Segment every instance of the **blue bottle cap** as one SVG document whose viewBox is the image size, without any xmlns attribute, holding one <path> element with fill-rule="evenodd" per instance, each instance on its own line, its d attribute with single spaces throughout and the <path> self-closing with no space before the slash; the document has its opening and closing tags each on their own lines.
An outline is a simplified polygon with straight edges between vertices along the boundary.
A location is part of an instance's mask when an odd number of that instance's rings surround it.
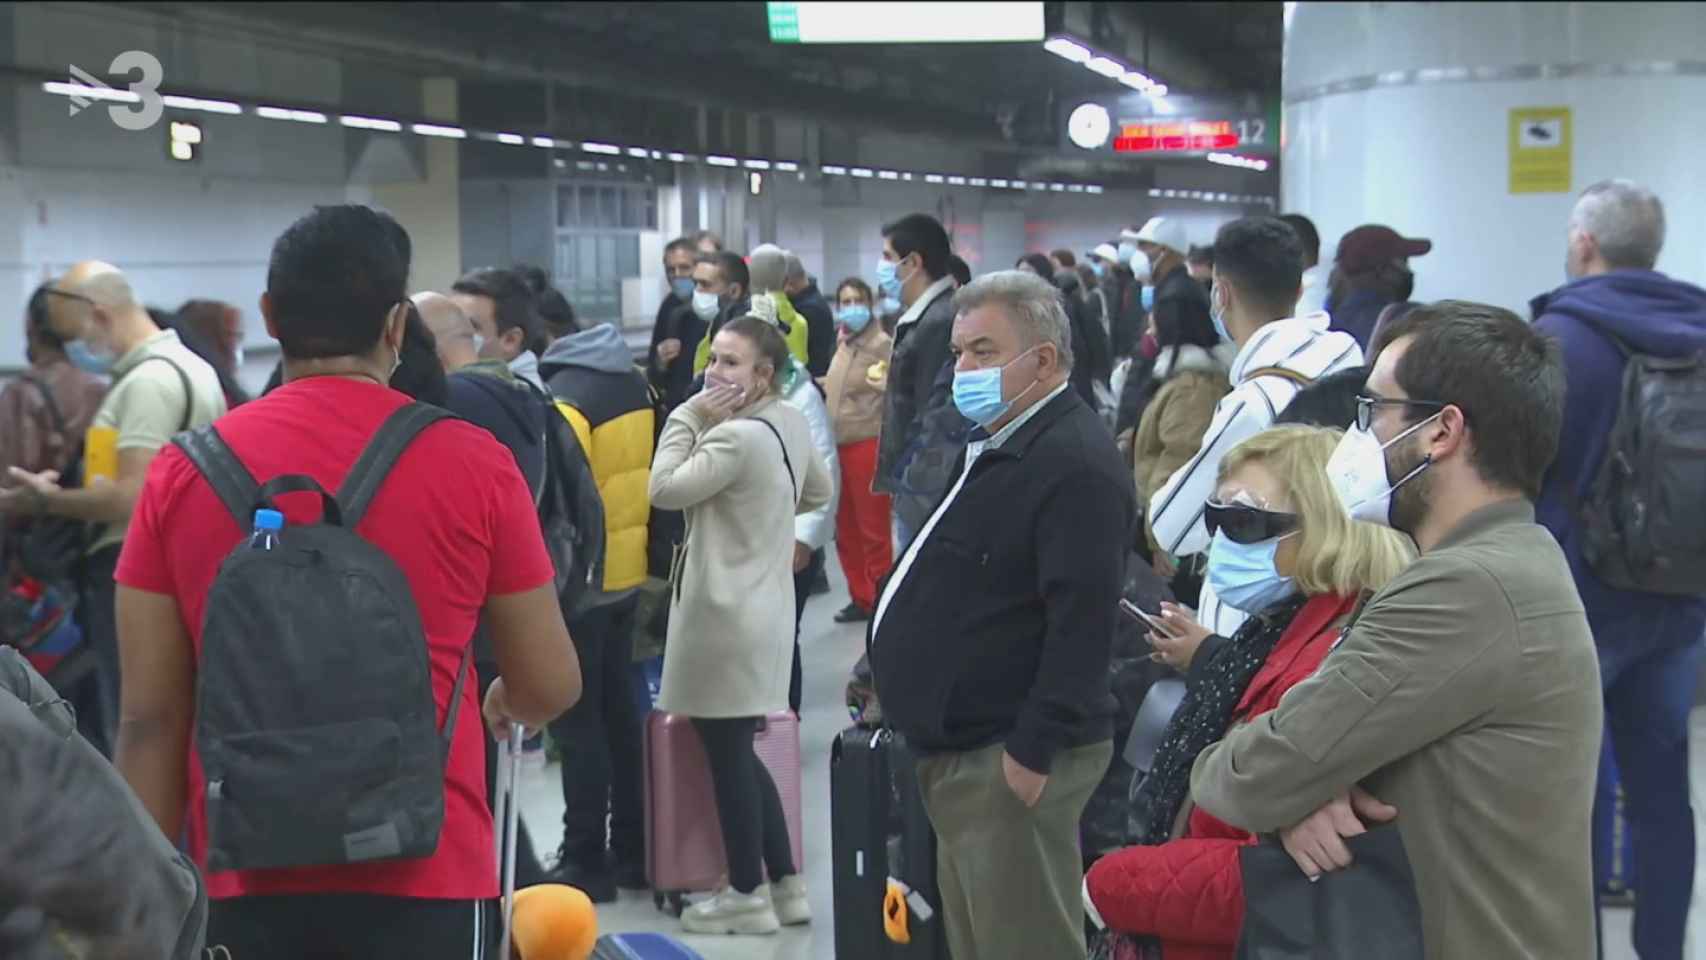
<svg viewBox="0 0 1706 960">
<path fill-rule="evenodd" d="M 284 517 L 282 513 L 276 510 L 268 509 L 256 509 L 254 516 L 254 525 L 256 529 L 275 531 L 281 530 L 284 524 Z"/>
</svg>

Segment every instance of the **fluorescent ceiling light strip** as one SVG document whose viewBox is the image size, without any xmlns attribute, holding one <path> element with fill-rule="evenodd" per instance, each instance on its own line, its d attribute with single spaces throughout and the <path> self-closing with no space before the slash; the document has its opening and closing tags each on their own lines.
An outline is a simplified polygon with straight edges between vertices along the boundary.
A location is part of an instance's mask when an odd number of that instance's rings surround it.
<svg viewBox="0 0 1706 960">
<path fill-rule="evenodd" d="M 770 161 L 762 159 L 748 159 L 744 161 L 744 165 L 747 169 L 758 170 L 767 170 L 771 169 L 772 165 Z"/>
<path fill-rule="evenodd" d="M 140 96 L 129 91 L 64 82 L 44 82 L 41 88 L 47 93 L 84 99 L 131 103 L 140 102 Z"/>
<path fill-rule="evenodd" d="M 959 176 L 949 176 L 946 178 L 948 185 L 964 186 L 967 182 L 967 178 L 963 176 Z"/>
<path fill-rule="evenodd" d="M 685 154 L 678 152 L 671 152 L 667 154 L 667 159 L 672 162 L 677 163 L 686 162 L 688 158 Z"/>
<path fill-rule="evenodd" d="M 1091 58 L 1092 52 L 1086 47 L 1066 37 L 1055 37 L 1046 41 L 1043 45 L 1045 50 L 1074 63 L 1084 63 Z"/>
<path fill-rule="evenodd" d="M 531 139 L 532 145 L 545 148 L 552 148 L 557 144 L 553 138 L 540 136 L 536 136 Z"/>
<path fill-rule="evenodd" d="M 1067 188 L 1068 192 L 1077 193 L 1081 193 L 1085 192 L 1085 186 L 1082 184 L 1078 184 L 1069 184 Z"/>
<path fill-rule="evenodd" d="M 797 163 L 789 161 L 777 161 L 774 165 L 776 171 L 781 172 L 796 172 L 800 169 Z"/>
<path fill-rule="evenodd" d="M 1006 179 L 992 179 L 990 182 L 990 186 L 997 188 L 1009 188 L 1009 181 Z"/>
<path fill-rule="evenodd" d="M 162 96 L 163 105 L 170 108 L 190 110 L 229 115 L 239 115 L 243 112 L 241 106 L 235 102 L 170 95 Z"/>
<path fill-rule="evenodd" d="M 853 177 L 858 178 L 870 178 L 874 176 L 874 172 L 869 168 L 855 167 L 850 172 Z"/>
<path fill-rule="evenodd" d="M 983 187 L 988 185 L 988 179 L 981 177 L 973 177 L 968 180 L 968 185 L 975 187 Z"/>
<path fill-rule="evenodd" d="M 592 141 L 583 141 L 580 146 L 582 152 L 614 156 L 621 156 L 622 148 L 616 145 Z"/>
<path fill-rule="evenodd" d="M 1119 78 L 1128 72 L 1128 68 L 1123 64 L 1109 57 L 1103 56 L 1097 56 L 1088 61 L 1083 65 L 1090 71 L 1111 79 Z"/>
<path fill-rule="evenodd" d="M 720 167 L 735 167 L 739 166 L 739 161 L 733 157 L 718 155 L 707 155 L 705 159 L 708 164 Z"/>
<path fill-rule="evenodd" d="M 878 172 L 878 178 L 886 180 L 899 180 L 899 175 L 897 171 L 889 170 L 882 170 Z"/>
<path fill-rule="evenodd" d="M 901 180 L 910 182 L 914 179 L 914 175 L 910 172 L 901 172 Z"/>
<path fill-rule="evenodd" d="M 1155 81 L 1144 74 L 1136 70 L 1127 72 L 1118 78 L 1119 82 L 1127 86 L 1141 91 L 1149 89 L 1155 86 Z"/>
<path fill-rule="evenodd" d="M 821 172 L 825 175 L 844 175 L 848 172 L 846 167 L 838 165 L 826 165 L 821 166 Z"/>
<path fill-rule="evenodd" d="M 646 148 L 640 147 L 629 147 L 627 152 L 630 157 L 644 159 L 649 157 L 650 153 Z"/>
<path fill-rule="evenodd" d="M 1085 191 L 1090 194 L 1099 195 L 1104 192 L 1104 188 L 1099 185 L 1086 185 Z"/>
<path fill-rule="evenodd" d="M 1022 190 L 1028 188 L 1028 183 L 1023 180 L 1013 180 L 1010 185 L 1012 189 Z"/>
<path fill-rule="evenodd" d="M 419 135 L 455 139 L 465 139 L 468 133 L 463 128 L 443 125 L 415 123 L 411 125 L 411 131 Z"/>
<path fill-rule="evenodd" d="M 945 177 L 940 174 L 933 174 L 925 174 L 925 182 L 931 184 L 943 184 L 945 181 Z"/>
<path fill-rule="evenodd" d="M 1049 186 L 1050 191 L 1055 192 L 1064 192 L 1066 189 L 1066 185 L 1062 183 L 1050 183 Z"/>
<path fill-rule="evenodd" d="M 496 137 L 498 142 L 510 145 L 525 145 L 526 141 L 524 137 L 518 134 L 510 133 L 499 133 Z"/>
<path fill-rule="evenodd" d="M 265 119 L 282 120 L 320 124 L 327 123 L 327 116 L 323 113 L 313 111 L 299 110 L 266 105 L 256 106 L 256 115 Z"/>
<path fill-rule="evenodd" d="M 345 127 L 390 132 L 400 132 L 402 128 L 400 123 L 391 120 L 355 115 L 340 115 L 339 123 Z"/>
<path fill-rule="evenodd" d="M 1165 97 L 1169 91 L 1169 87 L 1165 84 L 1157 83 L 1145 91 L 1145 95 L 1158 100 Z"/>
</svg>

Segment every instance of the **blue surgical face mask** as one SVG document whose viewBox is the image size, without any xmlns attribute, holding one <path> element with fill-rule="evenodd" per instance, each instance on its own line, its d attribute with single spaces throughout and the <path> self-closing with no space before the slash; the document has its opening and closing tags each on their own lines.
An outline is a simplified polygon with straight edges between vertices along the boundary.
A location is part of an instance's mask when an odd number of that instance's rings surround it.
<svg viewBox="0 0 1706 960">
<path fill-rule="evenodd" d="M 1155 288 L 1151 285 L 1146 285 L 1143 286 L 1140 296 L 1141 306 L 1145 312 L 1152 312 L 1154 308 L 1155 294 Z"/>
<path fill-rule="evenodd" d="M 673 277 L 668 280 L 671 291 L 676 298 L 683 301 L 690 300 L 695 289 L 695 281 L 690 277 Z"/>
<path fill-rule="evenodd" d="M 986 426 L 1004 415 L 1024 392 L 1010 401 L 1003 399 L 1003 374 L 1006 368 L 1037 348 L 1032 347 L 1002 366 L 955 372 L 952 388 L 952 397 L 956 407 L 964 417 L 981 426 Z"/>
<path fill-rule="evenodd" d="M 1138 249 L 1135 243 L 1131 242 L 1123 242 L 1118 245 L 1117 251 L 1119 260 L 1123 263 L 1129 263 L 1134 256 L 1138 253 Z"/>
<path fill-rule="evenodd" d="M 1090 260 L 1089 267 L 1093 275 L 1101 279 L 1105 273 L 1105 267 L 1099 260 Z"/>
<path fill-rule="evenodd" d="M 1228 539 L 1223 532 L 1217 532 L 1210 546 L 1207 578 L 1215 593 L 1222 602 L 1246 613 L 1255 614 L 1296 593 L 1295 581 L 1279 574 L 1274 564 L 1279 544 L 1292 534 L 1252 544 L 1241 544 Z"/>
<path fill-rule="evenodd" d="M 880 300 L 879 307 L 882 316 L 894 316 L 900 314 L 903 308 L 896 297 L 885 296 Z"/>
<path fill-rule="evenodd" d="M 102 375 L 109 373 L 115 358 L 110 351 L 93 347 L 86 339 L 81 338 L 65 342 L 65 353 L 71 363 L 80 369 L 93 374 Z"/>
<path fill-rule="evenodd" d="M 1225 310 L 1211 292 L 1210 297 L 1210 318 L 1217 333 L 1223 341 L 1231 342 L 1233 339 L 1226 325 L 1225 318 Z"/>
<path fill-rule="evenodd" d="M 901 283 L 898 277 L 898 269 L 896 264 L 885 259 L 879 259 L 876 270 L 877 281 L 879 289 L 885 296 L 898 298 L 901 288 Z"/>
<path fill-rule="evenodd" d="M 837 321 L 852 333 L 857 334 L 863 331 L 868 325 L 871 319 L 871 312 L 869 308 L 863 305 L 850 305 L 840 309 L 837 314 Z"/>
</svg>

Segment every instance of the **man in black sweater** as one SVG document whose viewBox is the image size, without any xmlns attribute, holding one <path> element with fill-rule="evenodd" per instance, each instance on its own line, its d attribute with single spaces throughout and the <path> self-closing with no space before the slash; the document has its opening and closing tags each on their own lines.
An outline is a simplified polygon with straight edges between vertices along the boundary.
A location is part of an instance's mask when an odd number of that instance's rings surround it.
<svg viewBox="0 0 1706 960">
<path fill-rule="evenodd" d="M 795 310 L 807 319 L 807 335 L 808 369 L 815 378 L 826 376 L 837 347 L 836 322 L 833 311 L 819 290 L 816 281 L 808 275 L 800 258 L 791 252 L 786 256 L 785 292 Z"/>
<path fill-rule="evenodd" d="M 1078 956 L 1085 952 L 1077 823 L 1111 756 L 1112 701 L 1106 679 L 1125 558 L 1138 519 L 1134 488 L 1106 427 L 1070 385 L 1071 329 L 1057 292 L 1047 281 L 1020 271 L 981 276 L 953 299 L 954 404 L 975 425 L 952 474 L 953 480 L 885 583 L 872 621 L 869 656 L 885 718 L 920 753 L 919 780 L 927 810 L 939 838 L 938 867 L 949 947 L 956 960 L 1002 960 Z M 1024 918 L 1024 922 L 991 923 L 989 917 Z"/>
</svg>

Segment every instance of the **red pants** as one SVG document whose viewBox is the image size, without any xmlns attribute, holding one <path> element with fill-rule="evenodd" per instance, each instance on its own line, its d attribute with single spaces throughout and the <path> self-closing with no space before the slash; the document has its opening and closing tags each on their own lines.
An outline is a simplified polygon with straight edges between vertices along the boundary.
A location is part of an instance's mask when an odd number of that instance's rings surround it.
<svg viewBox="0 0 1706 960">
<path fill-rule="evenodd" d="M 837 552 L 847 580 L 852 601 L 867 610 L 874 610 L 876 602 L 876 584 L 888 572 L 892 562 L 889 495 L 871 492 L 878 457 L 878 439 L 873 438 L 838 447 L 842 483 L 837 518 Z"/>
</svg>

